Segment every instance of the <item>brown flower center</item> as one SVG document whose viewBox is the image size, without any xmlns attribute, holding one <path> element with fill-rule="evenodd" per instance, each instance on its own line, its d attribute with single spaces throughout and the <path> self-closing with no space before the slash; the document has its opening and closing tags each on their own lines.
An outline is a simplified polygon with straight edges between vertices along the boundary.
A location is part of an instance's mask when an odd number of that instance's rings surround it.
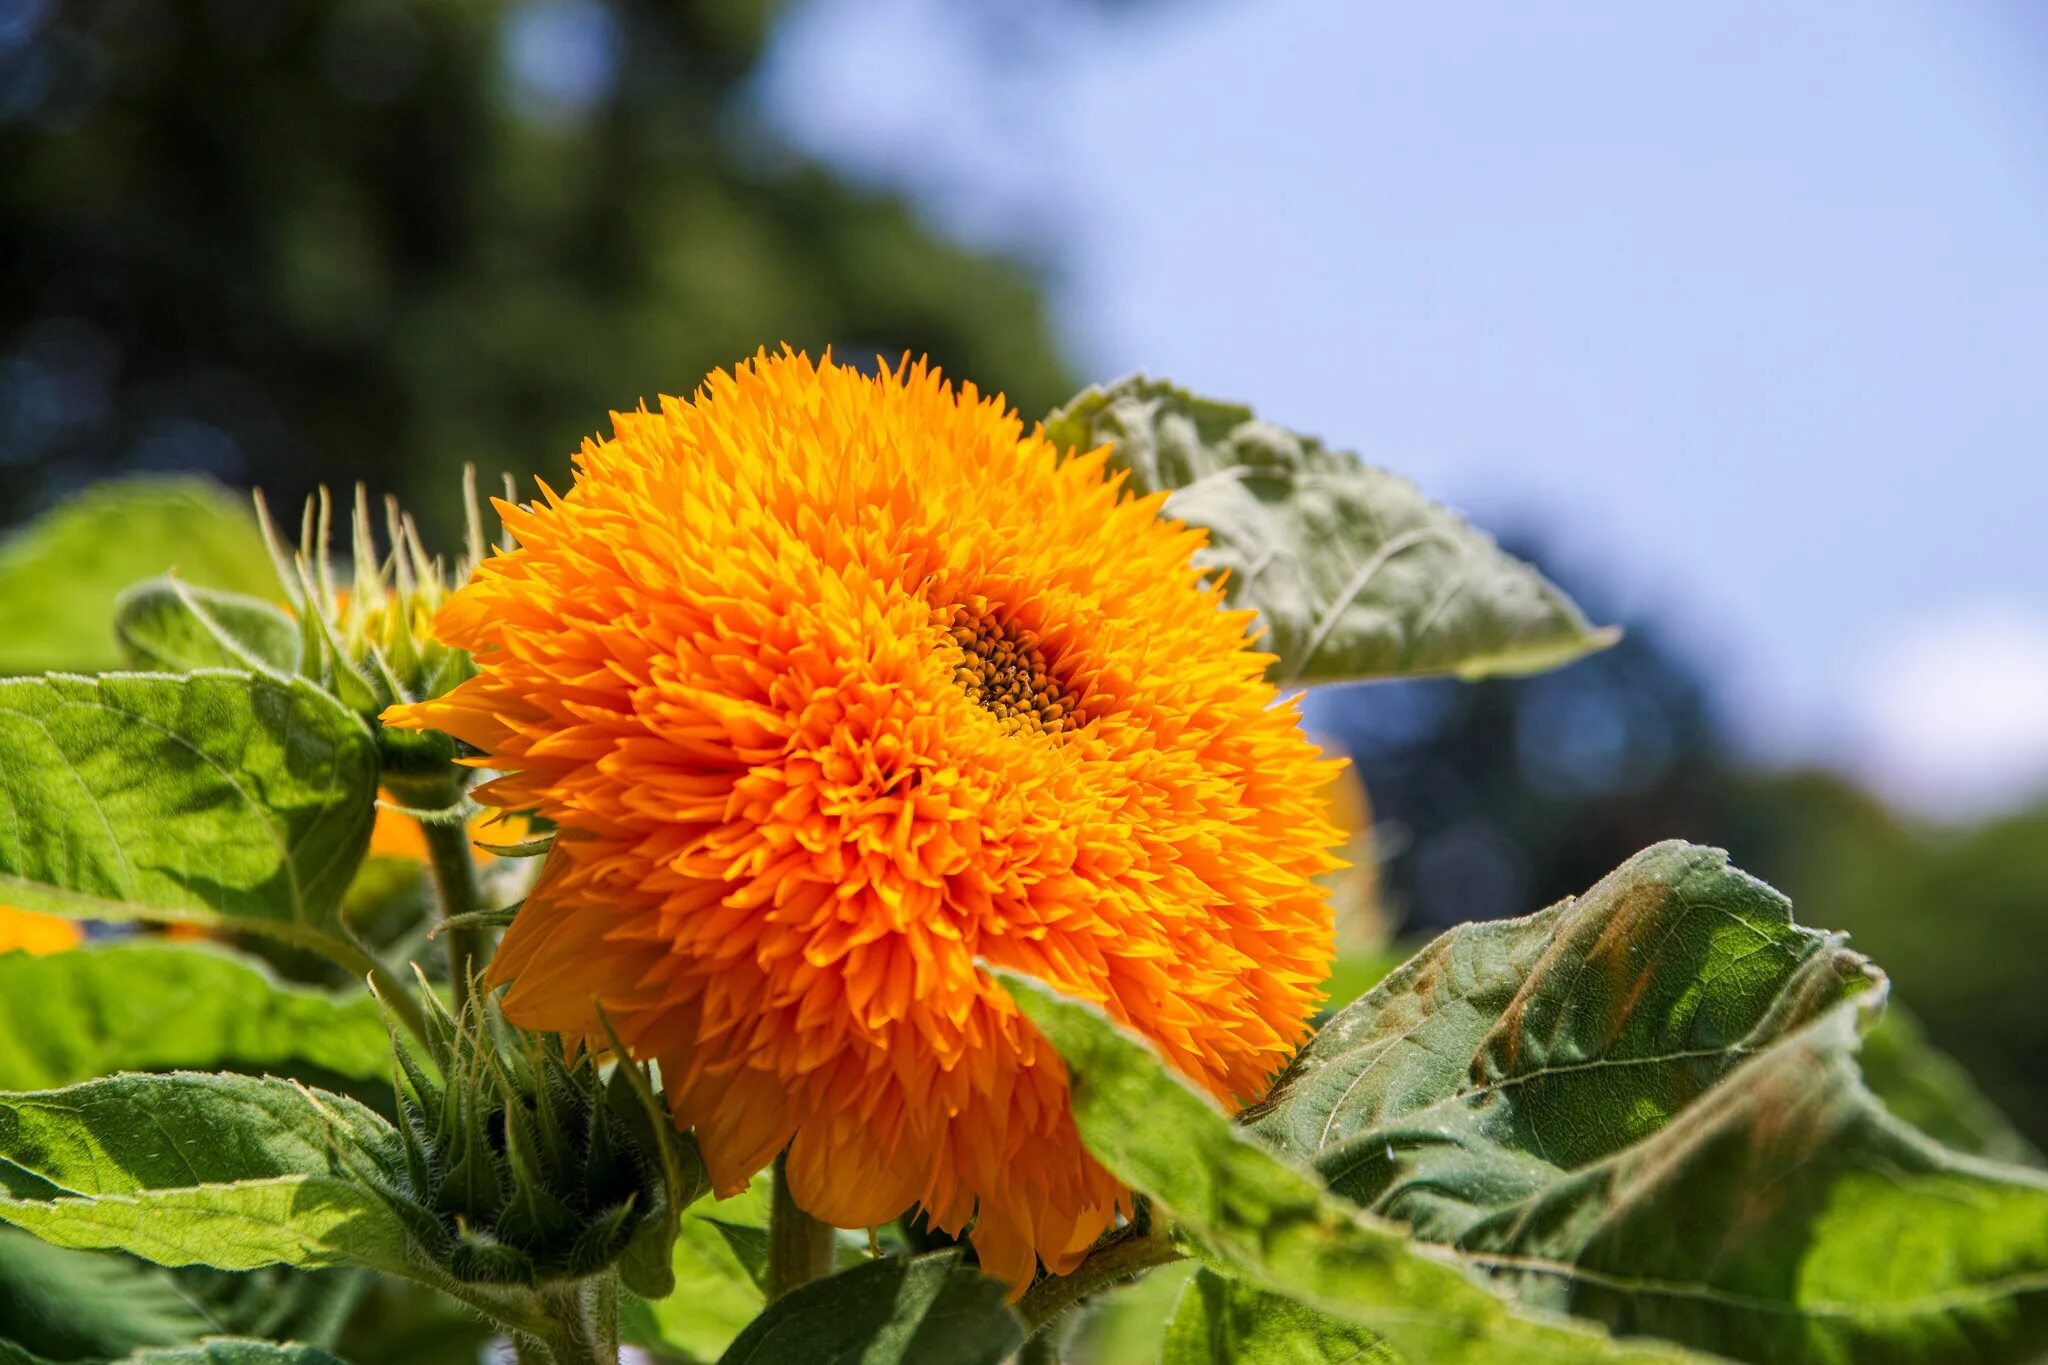
<svg viewBox="0 0 2048 1365">
<path fill-rule="evenodd" d="M 956 683 L 976 702 L 1000 720 L 1032 733 L 1058 733 L 1078 728 L 1083 722 L 1077 694 L 1062 681 L 1044 654 L 1034 633 L 1002 620 L 985 604 L 955 606 L 948 631 L 962 656 L 954 675 Z"/>
</svg>

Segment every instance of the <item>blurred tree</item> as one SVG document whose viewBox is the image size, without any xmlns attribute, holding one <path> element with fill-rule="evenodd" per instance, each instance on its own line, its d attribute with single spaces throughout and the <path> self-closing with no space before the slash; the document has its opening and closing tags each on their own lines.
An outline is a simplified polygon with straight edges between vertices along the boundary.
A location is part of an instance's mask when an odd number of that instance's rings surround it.
<svg viewBox="0 0 2048 1365">
<path fill-rule="evenodd" d="M 394 490 L 446 529 L 458 465 L 556 476 L 609 410 L 692 388 L 706 371 L 781 341 L 859 361 L 911 350 L 1041 412 L 1069 391 L 1031 281 L 1015 267 L 935 240 L 900 201 L 855 191 L 777 145 L 750 115 L 745 91 L 778 8 L 767 0 L 341 0 L 299 5 L 229 0 L 18 0 L 0 7 L 0 525 L 113 472 L 178 468 L 263 486 L 288 508 L 318 482 Z"/>
</svg>

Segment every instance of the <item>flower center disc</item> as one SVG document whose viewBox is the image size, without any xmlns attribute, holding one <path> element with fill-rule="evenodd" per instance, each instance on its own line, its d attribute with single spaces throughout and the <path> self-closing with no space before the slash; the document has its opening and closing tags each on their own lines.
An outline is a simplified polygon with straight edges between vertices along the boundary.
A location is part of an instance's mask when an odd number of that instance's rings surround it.
<svg viewBox="0 0 2048 1365">
<path fill-rule="evenodd" d="M 957 684 L 983 708 L 1013 728 L 1044 734 L 1076 730 L 1083 722 L 1077 695 L 1056 674 L 1032 633 L 999 619 L 987 607 L 955 606 L 948 632 L 963 656 L 954 676 Z"/>
</svg>

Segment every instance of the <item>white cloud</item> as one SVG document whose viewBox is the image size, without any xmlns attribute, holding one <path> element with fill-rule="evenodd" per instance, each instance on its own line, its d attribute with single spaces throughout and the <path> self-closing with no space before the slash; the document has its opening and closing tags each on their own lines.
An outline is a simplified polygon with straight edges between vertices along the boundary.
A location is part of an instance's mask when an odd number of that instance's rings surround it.
<svg viewBox="0 0 2048 1365">
<path fill-rule="evenodd" d="M 1848 731 L 1853 740 L 1849 766 L 1889 799 L 1916 813 L 1947 819 L 1986 815 L 2048 793 L 2048 607 L 1982 603 L 1906 621 L 1862 657 L 1850 696 Z"/>
</svg>

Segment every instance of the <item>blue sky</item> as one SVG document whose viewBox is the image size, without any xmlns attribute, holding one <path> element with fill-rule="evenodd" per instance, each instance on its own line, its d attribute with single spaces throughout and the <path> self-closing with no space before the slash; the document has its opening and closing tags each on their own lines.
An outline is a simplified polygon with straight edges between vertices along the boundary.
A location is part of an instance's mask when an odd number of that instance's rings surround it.
<svg viewBox="0 0 2048 1365">
<path fill-rule="evenodd" d="M 809 0 L 782 33 L 760 92 L 786 135 L 872 181 L 911 190 L 936 222 L 966 239 L 1022 250 L 1049 270 L 1060 327 L 1082 372 L 1106 378 L 1140 367 L 1228 397 L 1398 468 L 1490 525 L 1542 527 L 1555 559 L 1620 585 L 1624 607 L 1681 625 L 1750 748 L 1768 761 L 1831 760 L 1936 815 L 1985 810 L 2048 786 L 2048 19 L 2019 0 L 1803 0 L 1799 3 L 1415 5 L 1306 0 L 1154 7 L 1132 16 L 948 4 L 943 0 Z"/>
</svg>

